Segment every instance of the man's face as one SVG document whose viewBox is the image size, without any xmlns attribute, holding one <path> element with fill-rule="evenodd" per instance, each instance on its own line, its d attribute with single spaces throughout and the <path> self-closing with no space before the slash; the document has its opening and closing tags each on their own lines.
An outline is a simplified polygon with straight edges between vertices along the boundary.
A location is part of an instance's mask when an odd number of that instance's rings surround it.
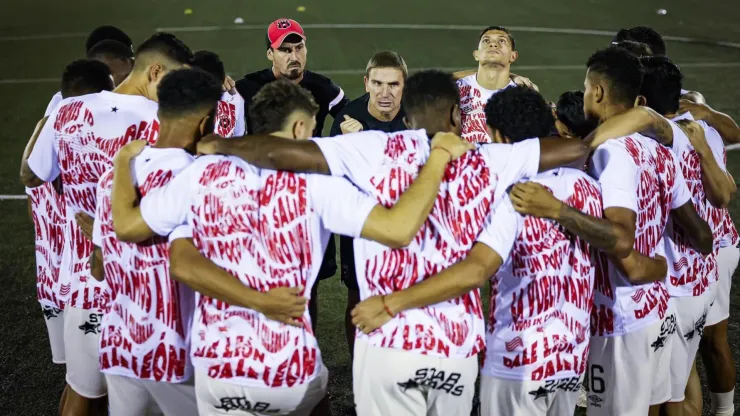
<svg viewBox="0 0 740 416">
<path fill-rule="evenodd" d="M 269 49 L 267 53 L 268 58 L 273 64 L 275 71 L 282 76 L 290 80 L 295 80 L 301 77 L 305 68 L 307 60 L 307 50 L 305 42 L 303 40 L 298 43 L 292 43 L 284 42 L 279 48 L 273 49 Z"/>
<path fill-rule="evenodd" d="M 116 86 L 120 85 L 129 75 L 133 68 L 133 60 L 127 59 L 122 59 L 102 57 L 98 59 L 107 65 L 110 70 L 113 77 L 114 82 Z"/>
<path fill-rule="evenodd" d="M 365 86 L 366 90 L 369 94 L 370 105 L 374 107 L 379 113 L 391 113 L 400 108 L 403 88 L 404 84 L 403 73 L 401 70 L 394 68 L 373 68 L 365 78 Z"/>
<path fill-rule="evenodd" d="M 473 54 L 475 59 L 481 64 L 494 64 L 503 66 L 507 66 L 514 62 L 518 57 L 518 53 L 512 50 L 512 45 L 509 35 L 502 31 L 498 30 L 492 30 L 485 33 L 481 38 L 479 42 L 478 48 Z"/>
<path fill-rule="evenodd" d="M 587 71 L 586 77 L 584 83 L 585 90 L 584 93 L 584 114 L 587 120 L 601 120 L 602 114 L 601 110 L 603 99 L 603 87 L 599 84 L 598 79 L 599 79 L 598 75 Z"/>
</svg>

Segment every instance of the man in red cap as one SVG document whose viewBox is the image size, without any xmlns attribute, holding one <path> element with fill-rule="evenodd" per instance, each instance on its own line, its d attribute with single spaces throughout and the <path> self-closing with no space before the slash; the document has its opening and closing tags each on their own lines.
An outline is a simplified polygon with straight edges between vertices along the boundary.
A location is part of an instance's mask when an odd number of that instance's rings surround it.
<svg viewBox="0 0 740 416">
<path fill-rule="evenodd" d="M 313 137 L 321 137 L 325 120 L 329 113 L 335 119 L 349 102 L 342 89 L 325 76 L 305 70 L 307 59 L 306 36 L 300 24 L 293 19 L 281 18 L 269 24 L 266 35 L 267 57 L 273 64 L 270 68 L 248 74 L 236 83 L 236 89 L 245 101 L 245 109 L 249 108 L 255 94 L 265 85 L 280 78 L 284 78 L 296 83 L 310 92 L 319 106 L 319 110 L 316 116 L 316 126 L 313 132 Z M 330 238 L 318 277 L 319 281 L 331 277 L 337 272 L 336 257 L 336 250 L 334 238 Z M 318 282 L 314 285 L 309 308 L 312 324 L 316 329 L 317 321 Z M 253 134 L 252 125 L 247 110 L 245 115 L 248 134 Z"/>
</svg>

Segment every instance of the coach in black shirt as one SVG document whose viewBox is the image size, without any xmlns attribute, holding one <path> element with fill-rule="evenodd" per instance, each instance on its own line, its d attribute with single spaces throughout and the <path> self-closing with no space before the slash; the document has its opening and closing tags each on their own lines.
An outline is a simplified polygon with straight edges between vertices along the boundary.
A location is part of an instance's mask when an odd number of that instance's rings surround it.
<svg viewBox="0 0 740 416">
<path fill-rule="evenodd" d="M 331 131 L 331 136 L 353 133 L 361 131 L 377 130 L 385 132 L 393 132 L 407 129 L 404 120 L 405 114 L 401 105 L 402 92 L 407 74 L 407 67 L 402 57 L 394 52 L 379 52 L 374 55 L 368 63 L 364 80 L 367 93 L 348 104 L 344 109 L 335 119 Z M 352 357 L 354 348 L 355 330 L 351 320 L 351 310 L 360 302 L 360 297 L 354 261 L 353 240 L 347 237 L 340 237 L 340 249 L 342 266 L 341 271 L 342 280 L 348 288 L 348 295 L 345 319 L 345 329 L 350 353 Z"/>
<path fill-rule="evenodd" d="M 245 75 L 242 79 L 236 82 L 236 89 L 245 101 L 245 108 L 248 109 L 253 97 L 266 84 L 274 81 L 278 78 L 284 78 L 296 82 L 302 87 L 311 92 L 319 107 L 319 111 L 316 117 L 317 124 L 313 134 L 316 138 L 321 136 L 325 120 L 328 114 L 336 118 L 338 113 L 349 103 L 349 99 L 345 97 L 343 90 L 328 78 L 305 69 L 307 59 L 306 38 L 303 30 L 299 23 L 291 19 L 282 18 L 275 21 L 268 26 L 266 38 L 267 48 L 267 57 L 272 63 L 272 67 Z M 333 237 L 329 242 L 318 276 L 319 281 L 333 276 L 337 271 L 335 243 Z M 313 287 L 309 308 L 314 332 L 317 324 L 318 280 Z M 253 133 L 247 110 L 245 112 L 247 133 Z"/>
</svg>

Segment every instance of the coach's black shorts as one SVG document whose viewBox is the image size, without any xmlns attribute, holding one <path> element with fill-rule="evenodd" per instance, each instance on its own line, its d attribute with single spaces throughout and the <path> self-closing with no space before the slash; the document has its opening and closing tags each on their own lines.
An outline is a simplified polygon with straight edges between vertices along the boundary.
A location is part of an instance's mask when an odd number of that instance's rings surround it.
<svg viewBox="0 0 740 416">
<path fill-rule="evenodd" d="M 334 235 L 331 235 L 329 240 L 323 260 L 318 274 L 318 280 L 322 280 L 327 279 L 335 275 L 337 271 L 336 252 L 336 245 Z"/>
<path fill-rule="evenodd" d="M 345 286 L 349 289 L 359 290 L 355 266 L 353 244 L 353 239 L 345 236 L 340 236 L 340 243 L 341 267 L 341 279 Z"/>
</svg>

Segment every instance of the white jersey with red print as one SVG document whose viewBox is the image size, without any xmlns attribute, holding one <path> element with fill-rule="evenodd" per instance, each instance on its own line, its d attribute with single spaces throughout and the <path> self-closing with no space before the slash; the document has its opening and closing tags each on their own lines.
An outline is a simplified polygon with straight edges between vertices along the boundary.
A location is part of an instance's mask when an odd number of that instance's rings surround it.
<svg viewBox="0 0 740 416">
<path fill-rule="evenodd" d="M 521 380 L 544 381 L 576 377 L 584 373 L 588 356 L 590 315 L 592 307 L 594 279 L 600 256 L 590 250 L 588 243 L 569 233 L 553 221 L 518 214 L 514 209 L 509 198 L 505 195 L 477 240 L 490 247 L 506 261 L 492 279 L 488 332 L 486 338 L 486 355 L 481 374 L 499 378 Z M 588 215 L 602 217 L 601 193 L 597 182 L 582 172 L 572 169 L 557 169 L 540 174 L 530 179 L 548 188 L 556 198 Z"/>
<path fill-rule="evenodd" d="M 238 279 L 244 285 L 261 292 L 280 287 L 304 287 L 301 296 L 309 297 L 317 276 L 331 232 L 352 237 L 359 237 L 367 216 L 377 203 L 344 179 L 320 175 L 306 175 L 258 169 L 234 157 L 208 156 L 198 159 L 181 173 L 168 185 L 144 197 L 141 204 L 142 216 L 153 231 L 161 235 L 169 233 L 185 220 L 191 231 L 193 242 L 203 255 Z M 272 320 L 254 310 L 232 305 L 198 294 L 191 339 L 193 365 L 210 377 L 246 386 L 275 388 L 302 385 L 317 377 L 323 365 L 317 341 L 312 331 L 308 308 L 303 314 L 301 327 L 288 326 Z"/>
<path fill-rule="evenodd" d="M 62 289 L 59 278 L 59 274 L 64 246 L 64 231 L 67 220 L 65 214 L 64 196 L 56 191 L 52 183 L 46 182 L 40 186 L 26 189 L 30 202 L 35 231 L 36 276 L 37 299 L 43 305 L 63 309 L 64 305 L 61 294 Z"/>
<path fill-rule="evenodd" d="M 229 92 L 225 92 L 218 104 L 215 122 L 214 132 L 218 135 L 227 138 L 236 137 L 240 137 L 244 135 L 246 130 L 245 105 L 245 101 L 238 92 L 232 96 Z"/>
<path fill-rule="evenodd" d="M 691 200 L 699 216 L 707 222 L 712 230 L 715 249 L 712 254 L 706 257 L 692 247 L 682 227 L 672 221 L 668 221 L 666 253 L 674 259 L 668 265 L 669 276 L 666 281 L 669 294 L 674 297 L 695 296 L 701 295 L 711 283 L 718 279 L 718 272 L 715 255 L 718 249 L 722 233 L 722 210 L 712 206 L 707 199 L 702 180 L 701 163 L 700 158 L 683 130 L 675 122 L 670 122 L 673 129 L 673 143 L 671 149 L 676 157 L 687 186 L 691 194 Z M 717 132 L 710 127 L 704 131 L 708 141 L 719 139 L 721 143 L 720 137 L 709 138 Z M 689 112 L 673 120 L 687 119 L 693 120 Z"/>
<path fill-rule="evenodd" d="M 493 206 L 510 184 L 537 173 L 539 162 L 539 141 L 534 139 L 512 145 L 486 144 L 458 159 L 448 167 L 429 218 L 411 243 L 403 249 L 391 249 L 375 242 L 359 239 L 354 241 L 356 271 L 362 300 L 377 295 L 385 295 L 408 288 L 449 267 L 465 257 L 478 237 Z M 389 133 L 373 131 L 316 140 L 325 157 L 333 175 L 346 177 L 385 206 L 392 206 L 416 177 L 429 156 L 430 140 L 424 130 Z M 369 336 L 358 332 L 357 338 L 377 347 L 405 350 L 413 353 L 450 358 L 467 358 L 476 354 L 484 348 L 484 325 L 480 292 L 476 290 L 460 297 L 424 308 L 404 311 Z"/>
<path fill-rule="evenodd" d="M 673 261 L 665 251 L 664 234 L 670 211 L 688 202 L 691 196 L 682 176 L 678 163 L 670 150 L 651 139 L 638 134 L 607 141 L 596 149 L 588 167 L 590 173 L 601 185 L 604 210 L 611 208 L 626 208 L 636 213 L 636 223 L 634 249 L 645 256 L 665 255 L 669 266 Z M 632 332 L 663 318 L 667 309 L 669 296 L 664 281 L 641 285 L 631 285 L 629 281 L 613 263 L 608 263 L 608 274 L 597 274 L 591 324 L 592 335 L 605 336 L 617 336 Z"/>
<path fill-rule="evenodd" d="M 113 174 L 112 168 L 102 176 L 98 185 L 96 216 L 92 242 L 102 250 L 106 282 L 110 295 L 110 301 L 101 323 L 99 359 L 101 372 L 140 379 L 176 383 L 186 381 L 192 374 L 189 356 L 189 335 L 194 305 L 194 293 L 190 288 L 171 279 L 169 271 L 169 245 L 165 237 L 156 237 L 139 244 L 124 243 L 118 240 L 113 229 L 111 198 Z M 193 157 L 183 149 L 146 147 L 134 160 L 132 171 L 138 191 L 143 196 L 167 184 L 176 175 L 193 161 Z"/>
<path fill-rule="evenodd" d="M 132 140 L 143 139 L 153 143 L 158 136 L 157 104 L 141 96 L 125 95 L 108 92 L 103 92 L 63 100 L 51 114 L 41 133 L 28 161 L 30 167 L 39 178 L 50 182 L 60 175 L 65 197 L 66 213 L 68 225 L 65 229 L 65 249 L 60 272 L 60 280 L 70 285 L 68 306 L 86 310 L 101 310 L 105 307 L 106 295 L 102 285 L 90 276 L 89 259 L 93 246 L 83 235 L 75 220 L 75 215 L 81 212 L 91 216 L 95 216 L 96 196 L 96 186 L 100 176 L 112 167 L 114 154 L 124 145 Z"/>
<path fill-rule="evenodd" d="M 721 210 L 722 212 L 722 228 L 719 243 L 720 248 L 731 246 L 736 246 L 740 243 L 740 239 L 734 223 L 727 208 Z M 727 163 L 727 152 L 720 134 L 710 134 L 710 126 L 702 120 L 698 123 L 704 127 L 708 143 L 720 166 L 725 171 L 727 171 L 726 165 Z"/>
<path fill-rule="evenodd" d="M 487 132 L 486 124 L 485 107 L 490 97 L 506 88 L 517 85 L 512 81 L 505 87 L 498 90 L 488 90 L 479 85 L 477 81 L 477 74 L 473 74 L 457 81 L 457 85 L 459 90 L 461 99 L 460 104 L 462 137 L 472 143 L 491 143 L 492 139 Z"/>
</svg>

